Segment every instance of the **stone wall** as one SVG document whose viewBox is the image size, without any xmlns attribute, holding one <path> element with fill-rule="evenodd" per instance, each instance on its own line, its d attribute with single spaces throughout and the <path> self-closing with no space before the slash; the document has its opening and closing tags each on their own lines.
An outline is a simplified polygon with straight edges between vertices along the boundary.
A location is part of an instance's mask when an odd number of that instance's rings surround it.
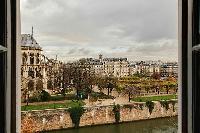
<svg viewBox="0 0 200 133">
<path fill-rule="evenodd" d="M 72 122 L 70 116 L 68 111 L 67 113 L 67 109 L 45 109 L 47 110 L 35 111 L 22 111 L 21 115 L 22 127 L 22 132 L 33 132 L 46 130 L 50 130 L 67 128 L 71 128 L 74 126 Z M 145 103 L 134 103 L 126 105 L 121 105 L 120 110 L 120 122 L 124 122 L 131 121 L 149 119 L 154 118 L 167 117 L 176 116 L 178 111 L 177 106 L 178 106 L 177 101 L 174 106 L 171 102 L 169 105 L 169 109 L 167 110 L 159 103 L 161 102 L 155 102 L 154 108 L 151 114 L 150 114 L 148 109 L 145 105 Z M 95 106 L 93 107 L 85 107 L 86 111 L 85 112 L 81 118 L 80 122 L 80 126 L 95 125 L 104 124 L 115 123 L 115 119 L 113 110 L 113 106 Z"/>
</svg>

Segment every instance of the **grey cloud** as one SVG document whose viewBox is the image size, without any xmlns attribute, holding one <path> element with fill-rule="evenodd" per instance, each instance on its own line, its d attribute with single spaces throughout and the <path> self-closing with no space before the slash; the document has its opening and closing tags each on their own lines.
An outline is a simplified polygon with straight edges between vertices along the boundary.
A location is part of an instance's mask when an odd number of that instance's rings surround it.
<svg viewBox="0 0 200 133">
<path fill-rule="evenodd" d="M 176 40 L 177 26 L 177 2 L 173 0 L 167 0 L 163 1 L 157 0 L 117 0 L 119 1 L 113 0 L 63 0 L 22 0 L 21 8 L 22 28 L 22 33 L 30 33 L 32 24 L 34 27 L 34 35 L 45 50 L 52 50 L 52 54 L 56 54 L 56 52 L 65 56 L 68 52 L 73 58 L 83 56 L 93 56 L 99 53 L 103 53 L 108 56 L 114 54 L 115 55 L 123 53 L 123 55 L 134 59 L 135 55 L 141 53 L 140 57 L 144 56 L 148 53 L 153 56 L 157 56 L 157 53 L 163 49 L 169 50 L 176 49 L 175 45 L 167 44 L 163 44 L 164 42 L 159 42 L 157 41 L 165 39 L 168 40 Z M 57 52 L 53 47 L 59 47 Z M 174 52 L 172 54 L 176 59 L 176 53 Z M 158 42 L 156 44 L 152 44 L 152 42 Z M 161 53 L 163 58 L 166 56 Z M 76 50 L 72 49 L 76 48 Z"/>
<path fill-rule="evenodd" d="M 129 47 L 127 50 L 128 53 L 135 53 L 135 51 L 138 55 L 139 54 L 144 57 L 147 56 L 157 58 L 164 58 L 162 57 L 169 58 L 174 58 L 176 60 L 178 57 L 178 45 L 177 40 L 173 40 L 163 39 L 161 40 L 149 43 L 141 43 L 136 46 L 138 47 Z"/>
<path fill-rule="evenodd" d="M 77 50 L 79 51 L 77 52 L 80 52 L 84 54 L 85 55 L 91 54 L 90 53 L 91 51 L 89 49 L 81 48 Z"/>
<path fill-rule="evenodd" d="M 70 55 L 76 53 L 76 49 L 71 49 L 66 53 Z"/>
<path fill-rule="evenodd" d="M 91 53 L 92 52 L 88 49 L 82 48 L 73 48 L 69 49 L 69 51 L 67 53 L 67 55 L 81 55 L 79 54 L 83 55 L 81 54 L 86 55 L 87 55 Z"/>
</svg>

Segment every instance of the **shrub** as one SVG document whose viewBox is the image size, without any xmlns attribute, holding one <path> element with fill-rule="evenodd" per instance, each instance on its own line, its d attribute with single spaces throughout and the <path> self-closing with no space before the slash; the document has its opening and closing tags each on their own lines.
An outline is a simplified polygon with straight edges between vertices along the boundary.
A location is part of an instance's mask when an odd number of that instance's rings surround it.
<svg viewBox="0 0 200 133">
<path fill-rule="evenodd" d="M 173 108 L 173 112 L 175 112 L 175 105 L 176 101 L 170 101 L 170 103 L 171 103 Z"/>
<path fill-rule="evenodd" d="M 39 95 L 40 102 L 41 101 L 49 101 L 51 97 L 49 93 L 44 90 L 42 90 Z"/>
<path fill-rule="evenodd" d="M 97 93 L 93 93 L 92 91 L 91 96 L 91 100 L 94 102 L 98 100 L 98 94 Z"/>
<path fill-rule="evenodd" d="M 120 105 L 118 104 L 116 105 L 114 105 L 113 110 L 115 117 L 115 122 L 118 123 L 119 123 L 120 119 Z"/>
<path fill-rule="evenodd" d="M 73 94 L 68 94 L 64 96 L 62 95 L 51 96 L 50 100 L 52 101 L 56 101 L 69 100 L 76 99 L 76 96 Z"/>
<path fill-rule="evenodd" d="M 97 96 L 99 99 L 113 99 L 115 97 L 108 95 L 107 95 L 102 92 L 94 92 Z"/>
<path fill-rule="evenodd" d="M 57 95 L 55 96 L 51 96 L 50 100 L 53 101 L 60 101 L 65 100 L 65 96 L 61 95 Z"/>
<path fill-rule="evenodd" d="M 169 102 L 165 100 L 164 101 L 160 101 L 161 106 L 165 108 L 167 111 L 169 108 Z"/>
<path fill-rule="evenodd" d="M 28 102 L 32 103 L 33 102 L 40 102 L 39 92 L 34 92 L 32 96 L 30 98 L 29 96 Z"/>
<path fill-rule="evenodd" d="M 80 119 L 84 112 L 85 111 L 82 105 L 79 101 L 72 101 L 72 103 L 70 103 L 68 111 L 70 114 L 70 118 L 72 119 L 72 123 L 76 126 L 73 127 L 78 128 L 79 127 Z"/>
<path fill-rule="evenodd" d="M 129 104 L 125 105 L 122 107 L 129 108 L 130 112 L 132 110 L 133 106 L 134 105 L 130 105 Z"/>
<path fill-rule="evenodd" d="M 64 88 L 61 90 L 61 94 L 64 96 L 66 96 L 66 92 Z"/>
<path fill-rule="evenodd" d="M 151 114 L 154 108 L 154 103 L 151 101 L 147 101 L 146 104 L 147 108 L 148 106 L 149 112 Z"/>
<path fill-rule="evenodd" d="M 30 96 L 32 97 L 29 97 L 28 102 L 32 103 L 35 102 L 39 102 L 40 101 L 38 97 L 34 96 Z"/>
<path fill-rule="evenodd" d="M 143 110 L 143 104 L 139 104 L 140 109 Z"/>
<path fill-rule="evenodd" d="M 88 93 L 85 91 L 80 91 L 78 94 L 78 99 L 87 99 L 88 97 Z"/>
</svg>

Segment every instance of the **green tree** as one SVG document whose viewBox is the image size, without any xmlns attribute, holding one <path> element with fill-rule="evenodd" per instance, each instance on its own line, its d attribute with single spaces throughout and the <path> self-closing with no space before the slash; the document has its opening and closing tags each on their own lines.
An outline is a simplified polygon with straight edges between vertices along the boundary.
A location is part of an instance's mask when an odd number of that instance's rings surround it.
<svg viewBox="0 0 200 133">
<path fill-rule="evenodd" d="M 151 85 L 145 85 L 142 87 L 144 87 L 147 93 L 149 93 L 149 92 L 151 89 Z"/>
<path fill-rule="evenodd" d="M 158 95 L 159 93 L 160 95 L 161 86 L 162 88 L 162 83 L 160 81 L 156 81 L 153 85 L 154 88 Z"/>
<path fill-rule="evenodd" d="M 122 93 L 125 88 L 125 85 L 123 84 L 119 84 L 119 82 L 116 86 L 116 89 L 118 93 Z"/>
<path fill-rule="evenodd" d="M 166 89 L 167 94 L 169 94 L 169 92 L 171 88 L 172 87 L 169 87 L 174 85 L 170 82 L 168 81 L 164 83 L 165 91 Z"/>
</svg>

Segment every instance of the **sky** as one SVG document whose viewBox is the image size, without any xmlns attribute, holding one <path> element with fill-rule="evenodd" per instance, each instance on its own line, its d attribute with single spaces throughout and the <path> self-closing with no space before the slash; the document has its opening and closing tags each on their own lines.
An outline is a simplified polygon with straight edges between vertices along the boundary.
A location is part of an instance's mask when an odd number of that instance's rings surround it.
<svg viewBox="0 0 200 133">
<path fill-rule="evenodd" d="M 80 58 L 98 58 L 98 54 L 103 54 L 103 57 L 126 57 L 129 61 L 150 60 L 177 61 L 178 55 L 177 28 L 178 30 L 177 22 L 178 24 L 177 0 L 21 0 L 21 28 L 22 34 L 31 34 L 31 28 L 34 27 L 34 37 L 42 48 L 45 55 L 50 58 L 55 58 L 57 54 L 59 60 L 66 62 L 76 60 Z"/>
</svg>

